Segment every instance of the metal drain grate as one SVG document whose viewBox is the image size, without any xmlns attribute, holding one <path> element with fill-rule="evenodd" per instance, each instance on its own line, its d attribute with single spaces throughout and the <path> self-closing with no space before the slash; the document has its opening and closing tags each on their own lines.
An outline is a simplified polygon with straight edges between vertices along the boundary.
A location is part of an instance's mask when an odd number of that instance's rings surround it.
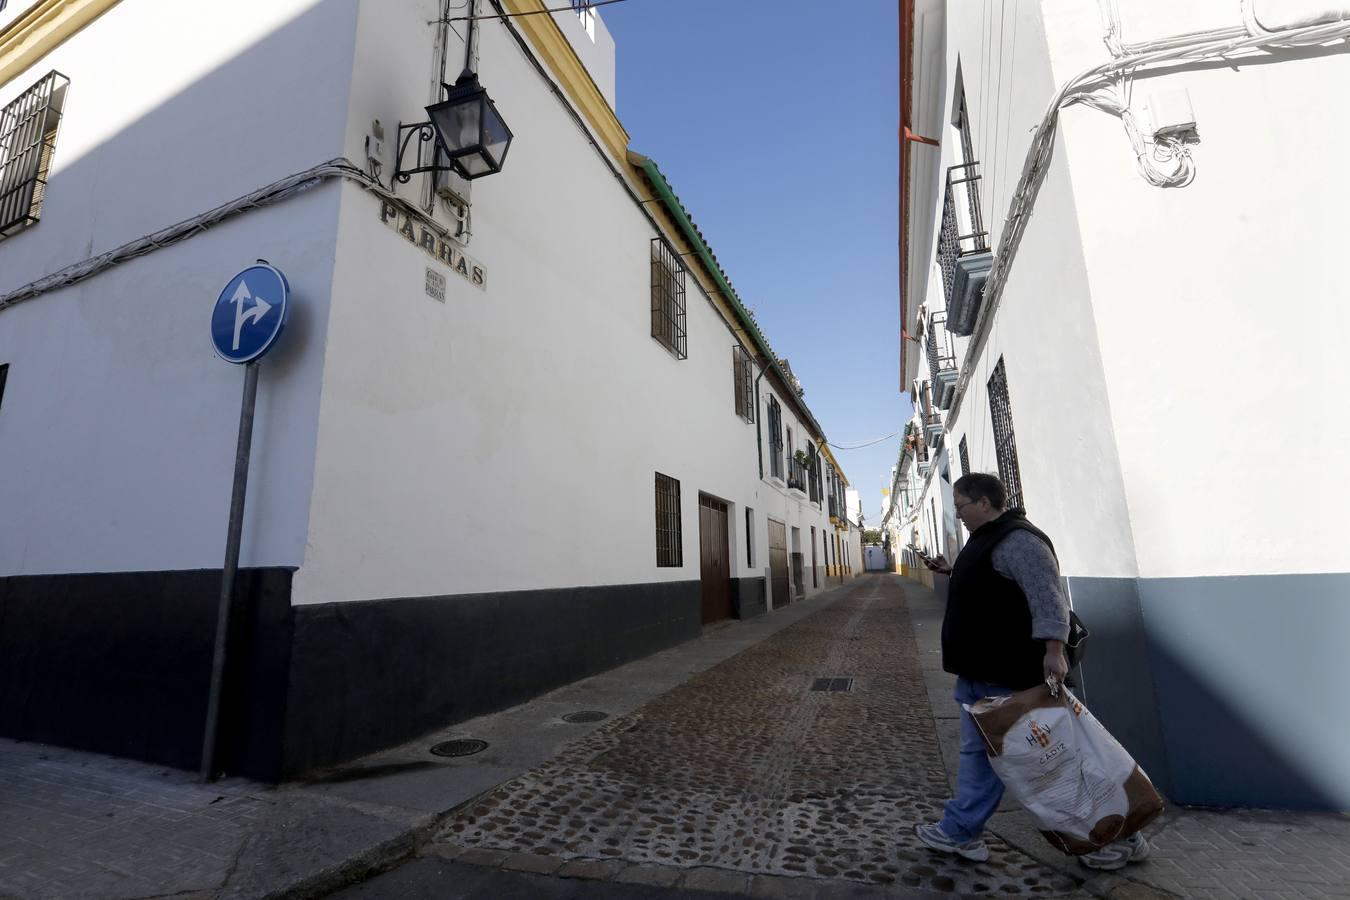
<svg viewBox="0 0 1350 900">
<path fill-rule="evenodd" d="M 850 677 L 825 677 L 815 679 L 810 691 L 817 692 L 851 692 L 853 687 L 854 679 Z"/>
<path fill-rule="evenodd" d="M 460 739 L 442 742 L 432 746 L 429 751 L 435 755 L 446 757 L 460 757 L 472 755 L 482 751 L 488 747 L 487 742 L 475 739 Z"/>
<path fill-rule="evenodd" d="M 564 715 L 561 717 L 563 721 L 570 723 L 577 724 L 598 722 L 608 718 L 608 714 L 604 712 L 591 710 L 592 711 L 581 711 Z"/>
</svg>

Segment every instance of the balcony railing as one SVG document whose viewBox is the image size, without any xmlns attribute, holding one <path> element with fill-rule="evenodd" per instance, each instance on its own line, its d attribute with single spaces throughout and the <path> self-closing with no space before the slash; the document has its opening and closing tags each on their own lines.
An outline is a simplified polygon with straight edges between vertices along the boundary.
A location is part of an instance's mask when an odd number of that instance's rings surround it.
<svg viewBox="0 0 1350 900">
<path fill-rule="evenodd" d="M 788 489 L 795 489 L 806 493 L 807 487 L 807 471 L 805 466 L 798 460 L 794 458 L 790 458 L 787 482 Z"/>
<path fill-rule="evenodd" d="M 941 409 L 948 409 L 953 401 L 958 378 L 956 354 L 951 336 L 946 328 L 946 312 L 938 312 L 931 315 L 927 328 L 926 345 L 931 377 L 931 383 L 934 403 Z"/>
<path fill-rule="evenodd" d="M 936 449 L 939 445 L 941 441 L 943 433 L 943 423 L 940 413 L 934 411 L 930 411 L 923 416 L 926 438 L 928 443 Z"/>
<path fill-rule="evenodd" d="M 969 335 L 973 329 L 982 298 L 984 281 L 992 264 L 992 258 L 979 206 L 978 187 L 981 177 L 978 172 L 979 163 L 973 161 L 950 167 L 947 173 L 946 190 L 938 249 L 938 261 L 943 277 L 949 328 L 953 334 Z"/>
<path fill-rule="evenodd" d="M 828 497 L 827 503 L 829 516 L 832 520 L 836 520 L 840 518 L 839 504 L 838 499 L 832 495 Z"/>
</svg>

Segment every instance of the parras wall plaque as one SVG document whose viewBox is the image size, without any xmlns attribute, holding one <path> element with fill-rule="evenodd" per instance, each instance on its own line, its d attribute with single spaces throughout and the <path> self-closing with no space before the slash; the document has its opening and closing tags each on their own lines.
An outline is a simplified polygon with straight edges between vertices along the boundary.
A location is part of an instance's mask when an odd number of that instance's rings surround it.
<svg viewBox="0 0 1350 900">
<path fill-rule="evenodd" d="M 380 199 L 380 219 L 409 242 L 418 247 L 475 287 L 486 290 L 486 272 L 482 264 L 468 256 L 447 236 L 448 232 L 430 220 L 396 203 Z"/>
</svg>

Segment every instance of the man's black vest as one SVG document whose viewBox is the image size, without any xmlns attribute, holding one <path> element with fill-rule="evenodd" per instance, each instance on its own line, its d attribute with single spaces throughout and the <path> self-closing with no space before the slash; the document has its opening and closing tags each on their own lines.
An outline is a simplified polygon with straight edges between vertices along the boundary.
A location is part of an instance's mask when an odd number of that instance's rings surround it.
<svg viewBox="0 0 1350 900">
<path fill-rule="evenodd" d="M 943 668 L 949 673 L 1022 691 L 1043 682 L 1044 641 L 1032 639 L 1032 618 L 1027 599 L 1016 583 L 996 572 L 992 559 L 994 548 L 1013 531 L 1026 530 L 1054 548 L 1049 538 L 1026 519 L 1023 509 L 1012 509 L 975 530 L 953 565 L 942 632 Z"/>
</svg>

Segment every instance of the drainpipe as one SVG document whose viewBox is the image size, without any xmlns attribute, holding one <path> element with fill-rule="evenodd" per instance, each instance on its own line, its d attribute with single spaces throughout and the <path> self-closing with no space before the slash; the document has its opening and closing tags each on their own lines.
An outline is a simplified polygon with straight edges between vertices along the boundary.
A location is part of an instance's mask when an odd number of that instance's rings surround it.
<svg viewBox="0 0 1350 900">
<path fill-rule="evenodd" d="M 761 371 L 755 382 L 756 423 L 757 439 L 757 450 L 759 477 L 762 482 L 764 476 L 763 471 L 762 436 L 761 423 L 762 416 L 759 414 L 760 406 L 760 382 L 768 370 L 767 364 L 761 367 Z"/>
</svg>

